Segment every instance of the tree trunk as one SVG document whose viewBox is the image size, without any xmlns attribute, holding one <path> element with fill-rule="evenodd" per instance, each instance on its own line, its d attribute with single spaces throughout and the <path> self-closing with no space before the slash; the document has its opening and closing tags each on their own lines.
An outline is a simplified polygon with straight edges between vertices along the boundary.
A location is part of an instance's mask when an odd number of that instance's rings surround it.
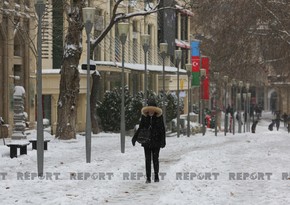
<svg viewBox="0 0 290 205">
<path fill-rule="evenodd" d="M 92 131 L 95 135 L 96 134 L 100 132 L 98 120 L 99 119 L 97 113 L 97 104 L 98 98 L 97 98 L 99 90 L 100 81 L 100 77 L 95 71 L 92 75 L 93 82 L 92 85 L 90 100 L 91 106 L 91 113 Z"/>
<path fill-rule="evenodd" d="M 84 1 L 79 0 L 74 2 L 74 6 L 73 4 L 69 16 L 68 21 L 68 29 L 65 41 L 63 60 L 61 71 L 60 87 L 60 91 L 57 108 L 57 119 L 56 138 L 67 140 L 76 138 L 76 123 L 77 109 L 79 89 L 79 82 L 80 80 L 78 68 L 80 58 L 82 51 L 81 43 L 82 29 L 83 29 L 82 22 L 82 9 L 84 5 Z"/>
</svg>

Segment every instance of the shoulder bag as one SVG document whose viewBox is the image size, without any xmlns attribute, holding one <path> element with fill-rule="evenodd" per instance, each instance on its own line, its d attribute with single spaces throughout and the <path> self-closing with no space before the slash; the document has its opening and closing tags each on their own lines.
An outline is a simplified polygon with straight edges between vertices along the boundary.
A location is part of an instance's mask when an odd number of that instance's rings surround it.
<svg viewBox="0 0 290 205">
<path fill-rule="evenodd" d="M 137 137 L 137 142 L 141 144 L 148 144 L 150 143 L 151 127 L 151 126 L 148 128 L 142 128 L 140 129 L 138 134 Z"/>
<path fill-rule="evenodd" d="M 141 144 L 150 144 L 151 138 L 151 132 L 152 116 L 150 119 L 150 126 L 147 128 L 142 128 L 140 129 L 138 134 L 137 137 L 137 142 Z"/>
</svg>

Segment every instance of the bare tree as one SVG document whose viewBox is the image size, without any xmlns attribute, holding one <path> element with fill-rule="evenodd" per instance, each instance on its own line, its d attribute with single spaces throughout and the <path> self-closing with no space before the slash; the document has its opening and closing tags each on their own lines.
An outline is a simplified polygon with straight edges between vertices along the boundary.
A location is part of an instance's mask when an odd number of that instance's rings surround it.
<svg viewBox="0 0 290 205">
<path fill-rule="evenodd" d="M 86 0 L 74 0 L 71 5 L 67 5 L 67 12 L 68 28 L 65 40 L 64 53 L 61 72 L 60 89 L 60 93 L 58 101 L 57 122 L 56 137 L 60 139 L 72 139 L 76 137 L 76 117 L 77 113 L 76 106 L 78 102 L 79 86 L 79 82 L 80 80 L 78 68 L 80 58 L 82 51 L 81 45 L 82 41 L 81 37 L 83 28 L 82 15 L 82 9 L 85 5 Z M 111 20 L 107 26 L 106 24 L 102 33 L 95 39 L 91 40 L 93 49 L 103 40 L 117 22 L 136 16 L 144 16 L 149 15 L 163 9 L 169 9 L 164 7 L 160 9 L 160 1 L 158 1 L 149 9 L 131 13 L 124 13 L 119 10 L 121 4 L 128 1 L 123 0 L 115 0 L 112 12 Z M 91 104 L 95 106 L 95 97 L 91 97 Z M 92 120 L 95 121 L 95 113 L 93 113 Z M 96 85 L 92 87 L 96 90 Z"/>
<path fill-rule="evenodd" d="M 227 0 L 213 1 L 191 0 L 191 6 L 195 15 L 192 26 L 195 34 L 199 34 L 202 38 L 201 50 L 203 54 L 211 57 L 211 62 L 213 70 L 218 70 L 223 74 L 231 75 L 230 77 L 253 82 L 258 81 L 260 76 L 267 77 L 270 67 L 273 71 L 289 76 L 287 67 L 290 62 L 289 49 L 289 37 L 290 27 L 289 22 L 290 18 L 289 13 L 290 2 L 286 0 L 243 0 L 237 1 Z M 259 74 L 258 79 L 256 73 Z"/>
<path fill-rule="evenodd" d="M 68 29 L 67 34 L 65 40 L 64 52 L 61 72 L 60 87 L 60 92 L 58 102 L 57 122 L 56 137 L 63 139 L 70 139 L 75 138 L 76 132 L 76 117 L 77 113 L 76 106 L 78 102 L 79 86 L 80 77 L 79 76 L 78 66 L 82 51 L 81 42 L 82 44 L 82 39 L 81 39 L 83 27 L 82 16 L 82 9 L 85 5 L 85 0 L 79 0 L 77 1 L 73 1 L 73 4 L 69 6 L 69 9 L 67 9 Z"/>
</svg>

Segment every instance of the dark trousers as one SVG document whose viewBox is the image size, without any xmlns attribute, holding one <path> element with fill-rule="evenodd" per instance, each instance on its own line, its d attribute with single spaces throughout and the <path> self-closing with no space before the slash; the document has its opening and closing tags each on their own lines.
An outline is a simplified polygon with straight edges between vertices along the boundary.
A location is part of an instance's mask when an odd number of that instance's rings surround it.
<svg viewBox="0 0 290 205">
<path fill-rule="evenodd" d="M 153 157 L 153 162 L 154 174 L 157 175 L 158 175 L 159 171 L 159 156 L 160 148 L 156 148 L 144 147 L 145 157 L 146 176 L 147 178 L 151 178 L 151 160 Z"/>
</svg>

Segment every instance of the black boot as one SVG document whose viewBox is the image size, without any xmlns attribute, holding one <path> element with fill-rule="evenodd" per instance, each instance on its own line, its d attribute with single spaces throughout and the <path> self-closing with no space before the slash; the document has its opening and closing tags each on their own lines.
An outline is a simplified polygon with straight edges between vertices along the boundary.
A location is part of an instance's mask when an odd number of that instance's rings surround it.
<svg viewBox="0 0 290 205">
<path fill-rule="evenodd" d="M 147 178 L 145 183 L 148 183 L 146 184 L 151 183 L 151 179 L 149 178 Z"/>
<path fill-rule="evenodd" d="M 158 174 L 155 174 L 154 182 L 159 182 L 159 178 Z"/>
</svg>

